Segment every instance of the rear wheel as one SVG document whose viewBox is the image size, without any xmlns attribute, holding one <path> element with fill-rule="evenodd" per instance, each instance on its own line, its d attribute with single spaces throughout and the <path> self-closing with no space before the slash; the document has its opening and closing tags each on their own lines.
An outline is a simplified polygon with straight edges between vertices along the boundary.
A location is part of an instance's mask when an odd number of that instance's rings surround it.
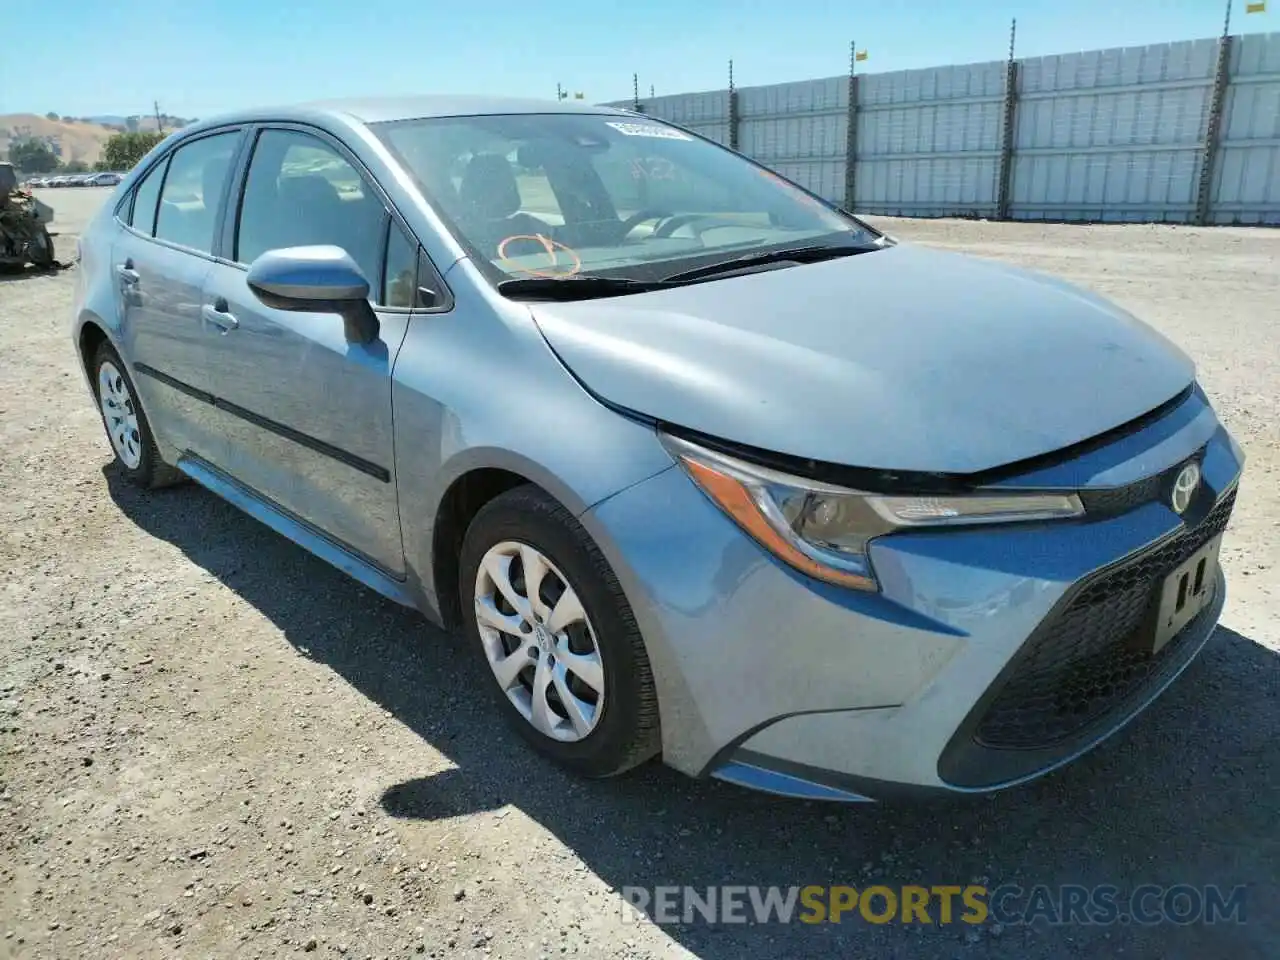
<svg viewBox="0 0 1280 960">
<path fill-rule="evenodd" d="M 613 777 L 657 755 L 660 741 L 656 692 L 642 637 L 623 592 L 598 547 L 568 510 L 540 489 L 524 485 L 500 495 L 480 510 L 468 529 L 463 546 L 459 587 L 467 632 L 493 681 L 491 687 L 509 721 L 536 749 L 574 771 L 590 777 Z"/>
<path fill-rule="evenodd" d="M 101 416 L 118 465 L 130 482 L 145 488 L 161 487 L 183 480 L 183 475 L 160 457 L 150 426 L 124 364 L 112 346 L 104 341 L 97 349 L 93 362 L 93 382 Z"/>
</svg>

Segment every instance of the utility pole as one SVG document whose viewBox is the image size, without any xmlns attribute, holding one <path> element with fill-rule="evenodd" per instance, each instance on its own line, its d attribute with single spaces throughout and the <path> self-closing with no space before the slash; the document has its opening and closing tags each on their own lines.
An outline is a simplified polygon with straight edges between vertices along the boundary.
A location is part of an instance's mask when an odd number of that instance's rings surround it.
<svg viewBox="0 0 1280 960">
<path fill-rule="evenodd" d="M 152 102 L 153 103 L 157 127 L 157 132 L 163 133 L 163 127 L 160 110 L 158 104 L 158 100 Z"/>
<path fill-rule="evenodd" d="M 633 107 L 638 113 L 639 109 L 639 93 L 638 74 L 633 73 Z"/>
</svg>

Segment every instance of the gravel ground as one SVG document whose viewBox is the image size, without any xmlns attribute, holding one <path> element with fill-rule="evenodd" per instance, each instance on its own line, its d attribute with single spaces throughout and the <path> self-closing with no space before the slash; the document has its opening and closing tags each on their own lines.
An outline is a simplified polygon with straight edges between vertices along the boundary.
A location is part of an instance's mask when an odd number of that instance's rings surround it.
<svg viewBox="0 0 1280 960">
<path fill-rule="evenodd" d="M 1100 290 L 1156 325 L 1198 358 L 1206 387 L 1251 459 L 1223 556 L 1231 587 L 1222 627 L 1182 679 L 1126 732 L 1075 764 L 1030 786 L 967 802 L 834 807 L 773 800 L 651 766 L 617 782 L 584 783 L 557 772 L 506 735 L 457 639 L 438 633 L 192 485 L 144 497 L 121 483 L 66 338 L 75 269 L 0 282 L 0 636 L 6 637 L 0 685 L 0 955 L 18 957 L 321 956 L 798 958 L 824 956 L 1053 959 L 1083 955 L 1149 958 L 1275 958 L 1280 935 L 1277 537 L 1280 533 L 1280 232 L 1129 226 L 1087 227 L 891 221 L 901 237 L 1025 264 Z M 1245 922 L 1214 925 L 923 926 L 885 925 L 660 926 L 625 921 L 616 889 L 629 884 L 869 884 L 948 884 L 1248 884 Z M 103 191 L 50 191 L 63 257 Z"/>
</svg>

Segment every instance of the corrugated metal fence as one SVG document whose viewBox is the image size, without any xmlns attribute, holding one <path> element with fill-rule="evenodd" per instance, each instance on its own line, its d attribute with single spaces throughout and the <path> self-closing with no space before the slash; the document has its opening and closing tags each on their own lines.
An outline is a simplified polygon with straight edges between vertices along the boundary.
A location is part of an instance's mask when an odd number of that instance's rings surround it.
<svg viewBox="0 0 1280 960">
<path fill-rule="evenodd" d="M 879 74 L 835 77 L 775 85 L 639 99 L 639 109 L 736 148 L 823 196 L 869 214 L 1063 220 L 1280 224 L 1280 34 L 1272 33 Z"/>
</svg>

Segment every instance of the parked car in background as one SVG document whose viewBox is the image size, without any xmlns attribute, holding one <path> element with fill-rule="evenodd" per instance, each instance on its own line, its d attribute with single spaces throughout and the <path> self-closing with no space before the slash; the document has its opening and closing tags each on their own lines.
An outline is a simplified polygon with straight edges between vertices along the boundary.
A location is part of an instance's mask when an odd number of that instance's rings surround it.
<svg viewBox="0 0 1280 960">
<path fill-rule="evenodd" d="M 149 489 L 190 477 L 373 589 L 465 634 L 499 708 L 537 750 L 585 776 L 613 776 L 658 755 L 675 768 L 781 794 L 846 801 L 878 796 L 902 786 L 959 794 L 1019 784 L 1073 760 L 1124 726 L 1185 670 L 1214 630 L 1226 593 L 1218 556 L 1244 462 L 1179 348 L 1115 305 L 1060 281 L 990 261 L 897 242 L 776 173 L 693 133 L 634 112 L 570 103 L 451 97 L 355 101 L 230 115 L 197 123 L 150 152 L 83 233 L 71 339 L 124 479 Z"/>
<path fill-rule="evenodd" d="M 121 182 L 123 175 L 119 173 L 111 172 L 100 172 L 88 178 L 87 185 L 94 186 L 115 186 Z"/>
</svg>

